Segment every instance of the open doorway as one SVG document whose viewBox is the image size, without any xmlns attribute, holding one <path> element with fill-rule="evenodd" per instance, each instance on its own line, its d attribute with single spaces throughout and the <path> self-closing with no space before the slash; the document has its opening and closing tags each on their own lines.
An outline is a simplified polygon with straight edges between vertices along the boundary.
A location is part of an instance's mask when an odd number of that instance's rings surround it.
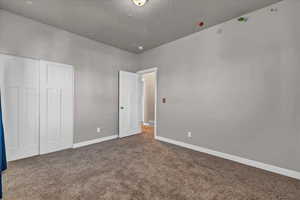
<svg viewBox="0 0 300 200">
<path fill-rule="evenodd" d="M 155 68 L 145 70 L 136 72 L 136 73 L 121 71 L 119 73 L 119 137 L 121 138 L 138 134 L 144 132 L 144 131 L 149 132 L 149 136 L 156 138 L 156 128 L 157 92 L 157 69 Z"/>
<path fill-rule="evenodd" d="M 151 69 L 144 70 L 137 73 L 141 75 L 143 85 L 142 96 L 142 132 L 151 136 L 151 135 L 156 136 L 156 106 L 157 100 L 156 102 L 157 94 L 157 71 L 156 67 Z"/>
</svg>

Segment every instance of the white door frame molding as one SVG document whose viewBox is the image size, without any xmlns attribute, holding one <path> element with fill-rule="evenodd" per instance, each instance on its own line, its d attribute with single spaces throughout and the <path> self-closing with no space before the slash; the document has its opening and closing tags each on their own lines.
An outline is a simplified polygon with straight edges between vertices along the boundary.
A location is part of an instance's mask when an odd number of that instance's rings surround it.
<svg viewBox="0 0 300 200">
<path fill-rule="evenodd" d="M 156 67 L 152 68 L 150 68 L 143 70 L 137 72 L 137 74 L 143 75 L 144 74 L 151 73 L 155 73 L 155 112 L 154 119 L 155 117 L 154 122 L 154 136 L 156 140 L 157 138 L 157 111 L 158 95 L 158 68 Z"/>
</svg>

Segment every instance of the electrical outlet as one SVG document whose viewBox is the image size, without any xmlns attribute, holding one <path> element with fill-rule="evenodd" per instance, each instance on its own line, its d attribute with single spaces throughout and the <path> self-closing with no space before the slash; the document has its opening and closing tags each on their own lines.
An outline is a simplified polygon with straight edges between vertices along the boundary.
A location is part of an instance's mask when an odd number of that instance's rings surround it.
<svg viewBox="0 0 300 200">
<path fill-rule="evenodd" d="M 190 139 L 192 137 L 192 133 L 190 132 L 189 131 L 187 135 Z"/>
<path fill-rule="evenodd" d="M 100 133 L 101 132 L 101 128 L 97 128 L 97 133 Z"/>
</svg>

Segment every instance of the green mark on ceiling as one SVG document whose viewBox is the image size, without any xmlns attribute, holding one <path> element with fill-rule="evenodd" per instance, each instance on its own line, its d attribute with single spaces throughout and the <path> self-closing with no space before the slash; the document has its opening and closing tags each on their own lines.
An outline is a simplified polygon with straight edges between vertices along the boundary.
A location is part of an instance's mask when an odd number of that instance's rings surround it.
<svg viewBox="0 0 300 200">
<path fill-rule="evenodd" d="M 248 18 L 246 17 L 242 17 L 238 18 L 238 21 L 241 22 L 247 22 L 248 20 Z"/>
</svg>

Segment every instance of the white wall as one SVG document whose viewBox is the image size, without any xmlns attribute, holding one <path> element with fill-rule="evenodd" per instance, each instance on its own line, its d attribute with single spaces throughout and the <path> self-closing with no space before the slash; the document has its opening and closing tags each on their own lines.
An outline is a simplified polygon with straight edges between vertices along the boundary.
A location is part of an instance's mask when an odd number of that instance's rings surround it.
<svg viewBox="0 0 300 200">
<path fill-rule="evenodd" d="M 35 21 L 13 14 L 0 9 L 0 53 L 12 54 L 14 55 L 46 60 L 73 65 L 75 68 L 75 143 L 103 137 L 113 135 L 118 133 L 118 73 L 119 70 L 137 71 L 137 55 L 106 45 L 88 39 Z M 100 134 L 95 131 L 98 126 L 103 130 Z"/>
<path fill-rule="evenodd" d="M 287 0 L 270 7 L 249 14 L 249 22 L 240 24 L 236 19 L 148 51 L 142 54 L 140 58 L 140 65 L 145 68 L 158 67 L 158 93 L 159 97 L 158 110 L 158 135 L 164 137 L 200 146 L 222 152 L 289 169 L 300 171 L 300 53 L 300 0 Z M 271 7 L 279 8 L 278 12 L 270 12 Z M 192 131 L 192 138 L 187 137 L 187 131 Z M 162 98 L 168 99 L 166 104 L 161 103 Z M 222 34 L 217 33 L 222 29 Z"/>
</svg>

